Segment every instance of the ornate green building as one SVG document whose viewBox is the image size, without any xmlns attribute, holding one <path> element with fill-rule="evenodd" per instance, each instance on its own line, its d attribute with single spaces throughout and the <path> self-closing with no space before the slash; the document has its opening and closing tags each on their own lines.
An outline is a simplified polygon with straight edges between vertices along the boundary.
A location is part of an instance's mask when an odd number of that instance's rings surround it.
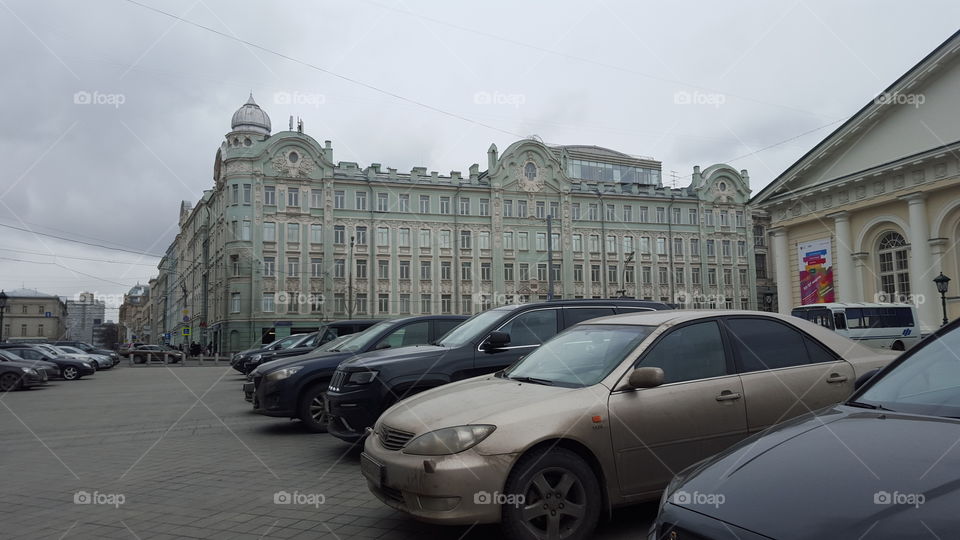
<svg viewBox="0 0 960 540">
<path fill-rule="evenodd" d="M 721 164 L 694 169 L 689 187 L 663 187 L 660 162 L 594 146 L 551 146 L 535 139 L 519 140 L 500 152 L 494 144 L 489 147 L 484 171 L 476 163 L 463 172 L 438 173 L 419 166 L 406 173 L 374 163 L 368 166 L 335 160 L 330 140 L 320 144 L 298 127 L 272 134 L 270 118 L 251 98 L 233 116 L 232 127 L 215 156 L 213 185 L 196 204 L 181 204 L 180 232 L 162 261 L 151 300 L 156 342 L 169 333 L 171 343 L 195 341 L 216 344 L 224 353 L 318 326 L 323 319 L 375 318 L 424 313 L 474 313 L 495 305 L 548 298 L 548 245 L 553 247 L 554 296 L 566 298 L 625 296 L 666 301 L 690 307 L 757 308 L 752 218 L 746 207 L 750 192 L 747 173 Z M 548 216 L 552 217 L 552 238 L 547 236 Z"/>
</svg>

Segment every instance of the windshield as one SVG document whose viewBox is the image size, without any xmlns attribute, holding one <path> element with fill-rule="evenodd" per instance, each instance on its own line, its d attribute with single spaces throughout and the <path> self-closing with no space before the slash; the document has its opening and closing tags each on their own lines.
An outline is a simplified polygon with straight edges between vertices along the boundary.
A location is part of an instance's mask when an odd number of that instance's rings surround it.
<svg viewBox="0 0 960 540">
<path fill-rule="evenodd" d="M 340 336 L 317 347 L 313 352 L 322 351 L 332 351 L 336 349 L 340 346 L 353 339 L 359 335 L 359 333 L 354 333 L 356 334 L 351 334 Z"/>
<path fill-rule="evenodd" d="M 276 341 L 272 344 L 266 347 L 272 349 L 285 349 L 290 347 L 304 338 L 304 334 L 295 334 L 282 339 Z"/>
<path fill-rule="evenodd" d="M 960 358 L 957 353 L 960 349 L 960 326 L 937 338 L 929 338 L 920 349 L 866 390 L 856 401 L 888 410 L 935 416 L 960 417 Z"/>
<path fill-rule="evenodd" d="M 482 312 L 472 317 L 454 328 L 439 340 L 436 344 L 446 347 L 459 347 L 471 342 L 483 336 L 489 326 L 501 320 L 513 312 L 512 310 L 502 310 L 496 309 Z"/>
<path fill-rule="evenodd" d="M 545 384 L 572 387 L 583 387 L 596 384 L 612 372 L 637 345 L 650 335 L 656 326 L 583 324 L 572 328 L 547 341 L 505 372 L 505 377 L 513 379 L 528 379 Z"/>
<path fill-rule="evenodd" d="M 362 350 L 366 348 L 379 338 L 384 330 L 394 325 L 391 322 L 385 321 L 376 324 L 361 332 L 354 334 L 354 339 L 340 345 L 334 350 L 344 352 L 354 352 Z"/>
</svg>

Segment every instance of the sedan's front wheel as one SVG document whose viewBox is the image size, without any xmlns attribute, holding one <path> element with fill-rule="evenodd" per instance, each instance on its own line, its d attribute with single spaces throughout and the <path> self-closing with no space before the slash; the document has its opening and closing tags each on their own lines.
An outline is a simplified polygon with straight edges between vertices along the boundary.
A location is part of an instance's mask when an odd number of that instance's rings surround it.
<svg viewBox="0 0 960 540">
<path fill-rule="evenodd" d="M 65 380 L 74 380 L 78 379 L 80 375 L 78 369 L 72 366 L 69 366 L 62 369 L 62 375 Z"/>
<path fill-rule="evenodd" d="M 301 397 L 298 408 L 298 415 L 306 428 L 310 431 L 317 433 L 322 433 L 327 431 L 328 413 L 326 409 L 325 396 L 328 383 L 321 383 L 312 386 L 305 391 Z"/>
<path fill-rule="evenodd" d="M 590 537 L 599 519 L 601 503 L 601 494 L 598 480 L 589 465 L 575 453 L 560 447 L 537 451 L 523 457 L 511 473 L 506 483 L 504 497 L 502 526 L 508 538 L 528 540 L 580 540 Z"/>
<path fill-rule="evenodd" d="M 4 392 L 8 392 L 17 389 L 20 385 L 20 378 L 14 373 L 4 373 L 0 378 L 0 391 Z"/>
</svg>

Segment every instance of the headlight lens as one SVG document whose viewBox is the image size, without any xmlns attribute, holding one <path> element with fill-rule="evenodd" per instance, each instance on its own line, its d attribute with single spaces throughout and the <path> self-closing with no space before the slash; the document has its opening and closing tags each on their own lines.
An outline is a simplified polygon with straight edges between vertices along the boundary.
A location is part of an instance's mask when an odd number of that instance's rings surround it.
<svg viewBox="0 0 960 540">
<path fill-rule="evenodd" d="M 357 384 L 359 385 L 368 384 L 374 381 L 379 372 L 375 371 L 360 371 L 351 373 L 348 380 L 348 384 Z"/>
<path fill-rule="evenodd" d="M 24 373 L 34 375 L 38 374 L 37 373 L 35 369 L 22 367 L 21 369 Z"/>
<path fill-rule="evenodd" d="M 92 367 L 89 362 L 84 361 L 82 364 L 83 366 L 88 368 Z"/>
<path fill-rule="evenodd" d="M 466 450 L 478 444 L 495 431 L 496 425 L 465 425 L 440 429 L 421 435 L 406 445 L 402 451 L 407 454 L 422 455 L 446 455 L 455 454 Z"/>
<path fill-rule="evenodd" d="M 260 360 L 261 359 L 261 355 L 257 354 L 258 355 L 253 355 L 250 359 L 250 361 L 256 362 Z"/>
<path fill-rule="evenodd" d="M 273 381 L 277 381 L 285 379 L 291 376 L 301 370 L 303 366 L 294 366 L 291 367 L 280 369 L 267 374 L 265 377 L 268 380 Z"/>
</svg>

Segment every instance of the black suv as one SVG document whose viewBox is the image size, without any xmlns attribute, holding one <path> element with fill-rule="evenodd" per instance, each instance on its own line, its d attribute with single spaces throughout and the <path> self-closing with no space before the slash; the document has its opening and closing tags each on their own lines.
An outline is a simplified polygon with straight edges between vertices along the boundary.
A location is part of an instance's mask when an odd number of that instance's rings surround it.
<svg viewBox="0 0 960 540">
<path fill-rule="evenodd" d="M 381 322 L 347 339 L 332 349 L 274 361 L 262 364 L 252 372 L 252 381 L 244 384 L 244 390 L 251 398 L 255 412 L 269 416 L 289 418 L 300 418 L 308 429 L 315 432 L 326 431 L 327 420 L 324 399 L 327 387 L 335 370 L 342 361 L 371 351 L 413 346 L 434 342 L 465 320 L 466 316 L 443 315 L 429 316 L 408 317 Z"/>
<path fill-rule="evenodd" d="M 350 443 L 361 440 L 365 435 L 365 428 L 372 426 L 381 413 L 394 403 L 415 393 L 455 381 L 498 371 L 507 367 L 562 330 L 585 320 L 622 313 L 670 309 L 668 305 L 658 302 L 618 299 L 595 299 L 591 300 L 561 300 L 500 307 L 477 314 L 446 335 L 434 345 L 372 352 L 343 362 L 334 374 L 327 392 L 329 421 L 328 432 Z"/>
<path fill-rule="evenodd" d="M 309 353 L 318 347 L 338 337 L 362 331 L 376 324 L 379 320 L 366 320 L 352 320 L 336 321 L 323 324 L 318 331 L 305 334 L 303 339 L 288 347 L 275 350 L 255 350 L 238 360 L 234 368 L 247 375 L 260 364 L 277 359 Z"/>
</svg>

